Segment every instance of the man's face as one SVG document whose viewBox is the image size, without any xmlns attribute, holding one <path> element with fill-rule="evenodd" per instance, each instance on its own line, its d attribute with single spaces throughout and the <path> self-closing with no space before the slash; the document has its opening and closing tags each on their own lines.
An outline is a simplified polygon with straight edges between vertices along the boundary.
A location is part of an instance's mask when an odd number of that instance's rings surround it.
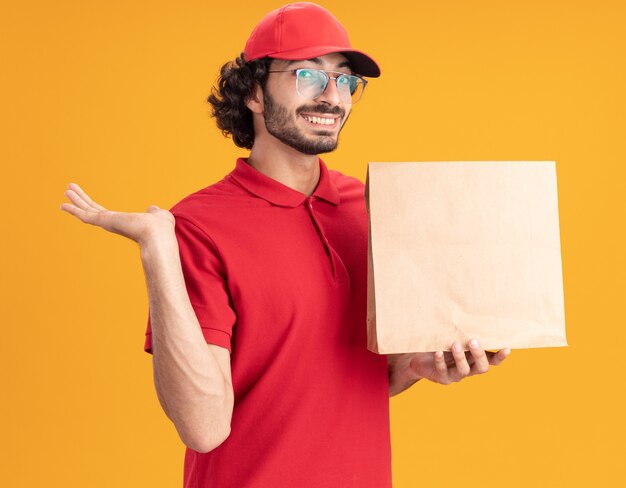
<svg viewBox="0 0 626 488">
<path fill-rule="evenodd" d="M 265 124 L 268 132 L 282 142 L 302 153 L 314 155 L 332 151 L 337 147 L 339 132 L 347 120 L 351 109 L 351 102 L 344 101 L 337 91 L 335 80 L 330 79 L 324 92 L 314 100 L 308 100 L 301 97 L 296 90 L 296 75 L 292 72 L 281 72 L 279 73 L 270 73 L 263 95 Z M 294 70 L 300 68 L 312 68 L 351 74 L 347 58 L 339 53 L 333 53 L 309 60 L 295 61 L 273 60 L 270 70 Z M 338 75 L 331 73 L 333 77 Z"/>
</svg>

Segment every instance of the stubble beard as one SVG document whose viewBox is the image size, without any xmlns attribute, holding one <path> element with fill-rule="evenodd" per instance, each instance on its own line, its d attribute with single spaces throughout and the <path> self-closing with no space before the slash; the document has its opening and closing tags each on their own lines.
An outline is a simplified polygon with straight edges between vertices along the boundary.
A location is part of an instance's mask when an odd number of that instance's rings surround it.
<svg viewBox="0 0 626 488">
<path fill-rule="evenodd" d="M 336 149 L 338 142 L 338 134 L 334 138 L 334 131 L 317 131 L 316 137 L 308 138 L 300 131 L 293 121 L 289 112 L 285 107 L 275 102 L 265 89 L 263 96 L 264 100 L 264 118 L 267 131 L 273 136 L 285 144 L 304 154 L 313 155 L 321 154 L 331 152 Z M 295 118 L 297 118 L 301 112 L 309 112 L 330 113 L 338 115 L 342 117 L 344 112 L 337 107 L 331 109 L 324 106 L 316 105 L 318 106 L 303 106 L 296 110 Z"/>
</svg>

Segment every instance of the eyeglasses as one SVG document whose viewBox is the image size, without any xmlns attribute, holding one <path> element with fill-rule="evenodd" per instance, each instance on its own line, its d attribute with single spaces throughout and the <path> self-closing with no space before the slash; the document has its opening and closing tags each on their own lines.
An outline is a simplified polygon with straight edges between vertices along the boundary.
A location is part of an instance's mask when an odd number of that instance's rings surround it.
<svg viewBox="0 0 626 488">
<path fill-rule="evenodd" d="M 296 74 L 296 90 L 300 96 L 306 99 L 313 100 L 322 95 L 326 89 L 330 79 L 335 80 L 338 93 L 342 101 L 346 103 L 356 103 L 361 97 L 367 83 L 367 80 L 357 75 L 353 75 L 339 72 L 307 68 L 302 68 L 291 70 L 277 70 L 269 71 L 269 73 L 291 72 Z M 339 76 L 330 76 L 328 73 L 335 74 Z"/>
</svg>

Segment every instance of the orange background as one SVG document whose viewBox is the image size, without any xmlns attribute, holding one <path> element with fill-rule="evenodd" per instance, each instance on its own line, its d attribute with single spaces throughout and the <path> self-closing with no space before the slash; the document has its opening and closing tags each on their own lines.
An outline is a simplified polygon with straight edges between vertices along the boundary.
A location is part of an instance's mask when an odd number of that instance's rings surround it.
<svg viewBox="0 0 626 488">
<path fill-rule="evenodd" d="M 84 224 L 59 209 L 68 182 L 77 182 L 98 202 L 114 210 L 143 211 L 152 203 L 166 209 L 188 194 L 221 178 L 233 168 L 235 157 L 247 154 L 222 137 L 209 116 L 205 99 L 222 63 L 237 56 L 256 21 L 280 2 L 66 1 L 55 2 L 3 0 L 0 7 L 2 213 L 0 379 L 3 387 L 0 485 L 10 487 L 170 487 L 182 485 L 183 446 L 159 405 L 153 388 L 150 356 L 142 351 L 148 303 L 138 246 L 124 238 Z M 329 166 L 364 180 L 367 161 L 508 160 L 556 160 L 557 165 L 568 348 L 514 350 L 505 364 L 485 374 L 448 387 L 423 383 L 391 400 L 394 487 L 467 486 L 557 487 L 619 485 L 626 482 L 623 467 L 626 404 L 622 396 L 625 292 L 626 152 L 624 144 L 626 31 L 625 5 L 619 1 L 462 1 L 418 2 L 323 2 L 348 28 L 353 45 L 372 54 L 382 65 L 383 77 L 372 81 L 342 134 L 339 149 L 324 158 Z"/>
</svg>

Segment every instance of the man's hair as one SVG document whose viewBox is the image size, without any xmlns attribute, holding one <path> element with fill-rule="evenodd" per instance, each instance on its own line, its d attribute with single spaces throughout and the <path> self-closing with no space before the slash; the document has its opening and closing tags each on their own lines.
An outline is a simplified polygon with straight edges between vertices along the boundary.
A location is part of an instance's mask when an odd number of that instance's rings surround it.
<svg viewBox="0 0 626 488">
<path fill-rule="evenodd" d="M 257 82 L 265 90 L 269 69 L 272 59 L 267 57 L 261 59 L 245 62 L 243 51 L 234 61 L 230 61 L 222 66 L 219 77 L 207 100 L 212 106 L 212 116 L 216 118 L 217 126 L 225 137 L 230 135 L 237 146 L 244 148 L 251 149 L 255 138 L 252 113 L 245 104 L 253 94 Z"/>
</svg>

